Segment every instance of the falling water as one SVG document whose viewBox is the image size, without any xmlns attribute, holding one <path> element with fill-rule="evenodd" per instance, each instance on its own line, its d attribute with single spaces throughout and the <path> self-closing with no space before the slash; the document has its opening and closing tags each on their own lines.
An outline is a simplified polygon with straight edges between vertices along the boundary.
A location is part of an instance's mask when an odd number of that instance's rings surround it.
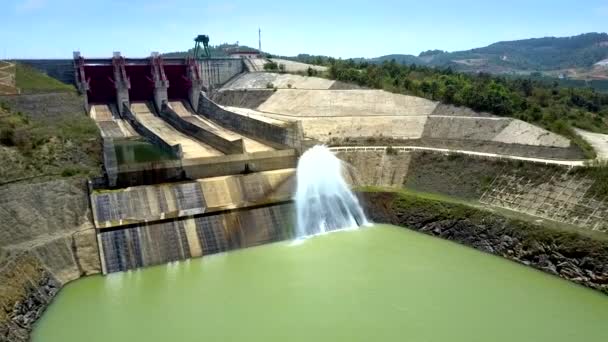
<svg viewBox="0 0 608 342">
<path fill-rule="evenodd" d="M 297 210 L 297 237 L 299 238 L 346 228 L 353 228 L 367 223 L 364 213 L 357 200 L 342 177 L 342 163 L 326 146 L 317 145 L 305 152 L 299 160 L 297 170 L 296 206 Z"/>
</svg>

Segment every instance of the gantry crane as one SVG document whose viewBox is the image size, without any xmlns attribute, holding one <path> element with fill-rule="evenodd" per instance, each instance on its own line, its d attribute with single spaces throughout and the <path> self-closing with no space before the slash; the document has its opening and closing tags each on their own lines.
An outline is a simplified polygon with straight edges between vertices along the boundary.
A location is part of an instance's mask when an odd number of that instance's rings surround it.
<svg viewBox="0 0 608 342">
<path fill-rule="evenodd" d="M 199 35 L 193 40 L 195 41 L 195 45 L 193 53 L 195 59 L 201 58 L 206 58 L 210 57 L 210 54 L 208 46 L 209 44 L 209 36 L 207 35 Z M 203 48 L 201 49 L 200 43 L 201 44 L 202 43 L 203 44 Z"/>
</svg>

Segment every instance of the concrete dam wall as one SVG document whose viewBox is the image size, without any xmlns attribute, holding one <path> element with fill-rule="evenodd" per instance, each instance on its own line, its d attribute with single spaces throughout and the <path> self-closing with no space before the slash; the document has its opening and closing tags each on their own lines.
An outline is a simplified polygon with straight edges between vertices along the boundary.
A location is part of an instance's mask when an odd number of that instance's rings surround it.
<svg viewBox="0 0 608 342">
<path fill-rule="evenodd" d="M 175 221 L 155 223 L 111 231 L 103 231 L 97 235 L 102 253 L 102 262 L 104 273 L 121 271 L 196 257 L 283 240 L 292 236 L 292 223 L 295 216 L 293 204 L 287 203 L 271 206 L 198 217 Z"/>
<path fill-rule="evenodd" d="M 112 191 L 102 190 L 92 192 L 90 197 L 100 250 L 103 273 L 107 273 L 190 258 L 237 248 L 242 248 L 287 238 L 291 236 L 293 221 L 293 206 L 290 202 L 295 188 L 294 168 L 242 175 L 226 176 L 201 179 L 195 181 L 131 187 Z"/>
</svg>

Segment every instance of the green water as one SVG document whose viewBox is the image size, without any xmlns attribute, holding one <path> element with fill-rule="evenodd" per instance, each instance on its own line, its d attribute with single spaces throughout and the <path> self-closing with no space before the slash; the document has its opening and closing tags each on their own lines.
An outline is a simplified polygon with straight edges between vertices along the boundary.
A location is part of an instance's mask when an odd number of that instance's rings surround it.
<svg viewBox="0 0 608 342">
<path fill-rule="evenodd" d="M 102 341 L 370 341 L 482 341 L 537 342 L 608 341 L 608 297 L 596 292 L 496 257 L 486 255 L 471 249 L 396 227 L 378 226 L 355 231 L 339 232 L 313 238 L 297 245 L 285 242 L 131 272 L 85 278 L 64 288 L 36 326 L 33 340 L 37 342 Z"/>
<path fill-rule="evenodd" d="M 135 163 L 160 161 L 176 159 L 171 154 L 144 140 L 134 140 L 132 139 L 128 140 L 114 140 L 117 163 L 120 165 Z"/>
</svg>

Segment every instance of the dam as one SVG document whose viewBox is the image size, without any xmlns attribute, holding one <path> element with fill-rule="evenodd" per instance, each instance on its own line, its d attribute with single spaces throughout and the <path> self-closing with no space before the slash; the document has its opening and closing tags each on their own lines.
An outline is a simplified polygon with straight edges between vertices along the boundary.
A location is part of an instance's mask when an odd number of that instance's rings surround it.
<svg viewBox="0 0 608 342">
<path fill-rule="evenodd" d="M 295 162 L 302 142 L 298 125 L 283 122 L 279 125 L 225 111 L 208 99 L 206 93 L 214 86 L 226 81 L 225 76 L 214 78 L 209 75 L 222 75 L 200 61 L 189 58 L 166 59 L 154 54 L 149 59 L 128 59 L 117 53 L 110 59 L 88 59 L 75 52 L 74 61 L 76 83 L 84 98 L 85 108 L 101 130 L 104 147 L 104 175 L 89 182 L 90 201 L 97 238 L 102 274 L 181 260 L 285 239 L 291 236 L 293 216 L 292 196 L 295 189 Z M 134 163 L 117 163 L 116 146 L 142 139 L 170 157 L 165 160 L 145 160 Z M 243 65 L 241 59 L 232 59 L 228 64 Z"/>
<path fill-rule="evenodd" d="M 390 340 L 405 337 L 435 341 L 508 340 L 561 341 L 579 337 L 589 341 L 604 341 L 608 337 L 601 327 L 607 316 L 608 266 L 605 235 L 608 230 L 608 201 L 592 190 L 600 183 L 586 168 L 590 161 L 568 138 L 516 118 L 496 116 L 415 96 L 359 87 L 324 78 L 303 75 L 308 65 L 271 58 L 212 57 L 205 59 L 165 57 L 153 52 L 148 58 L 127 58 L 116 51 L 111 58 L 89 58 L 75 53 L 72 60 L 31 62 L 49 70 L 59 68 L 57 76 L 76 86 L 79 96 L 36 94 L 6 100 L 27 113 L 45 107 L 45 114 L 64 111 L 64 101 L 92 120 L 99 134 L 102 173 L 87 175 L 87 179 L 66 177 L 39 184 L 10 183 L 1 188 L 0 275 L 4 311 L 0 313 L 0 337 L 18 341 L 45 341 L 75 341 L 96 330 L 91 340 L 256 340 L 283 339 L 306 340 Z M 298 74 L 263 72 L 265 62 L 275 60 Z M 344 224 L 327 224 L 329 214 L 346 213 L 339 221 L 366 227 L 343 231 Z M 323 148 L 325 158 L 313 159 L 307 168 L 299 166 L 306 153 Z M 313 186 L 300 188 L 299 174 L 304 169 Z M 303 211 L 295 203 L 299 189 L 307 205 Z M 75 315 L 85 302 L 90 314 Z"/>
</svg>

